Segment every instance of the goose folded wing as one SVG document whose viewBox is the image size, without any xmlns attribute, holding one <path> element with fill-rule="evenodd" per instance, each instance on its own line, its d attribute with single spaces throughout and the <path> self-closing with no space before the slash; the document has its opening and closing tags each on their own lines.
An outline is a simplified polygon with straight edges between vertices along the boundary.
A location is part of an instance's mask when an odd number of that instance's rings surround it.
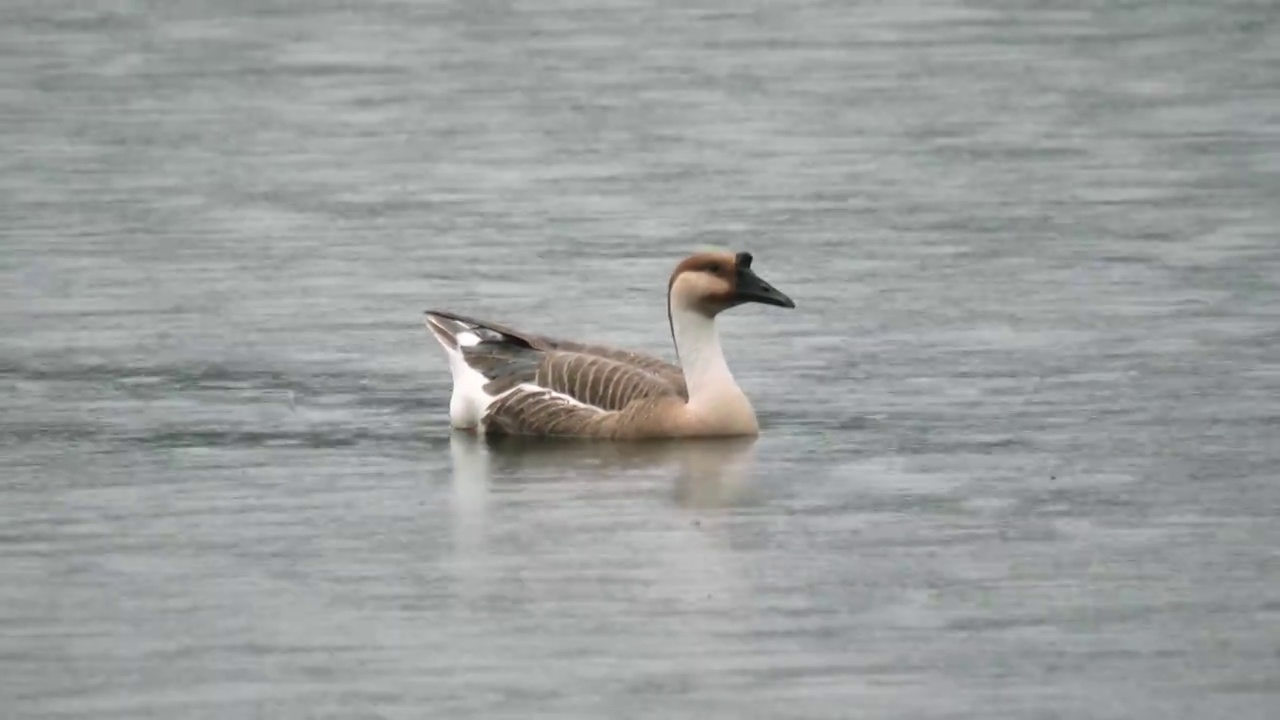
<svg viewBox="0 0 1280 720">
<path fill-rule="evenodd" d="M 469 347 L 466 351 L 468 363 L 492 379 L 498 374 L 507 377 L 506 381 L 494 387 L 514 387 L 511 378 L 518 377 L 518 382 L 532 381 L 544 362 L 555 364 L 560 372 L 570 371 L 580 363 L 586 363 L 589 358 L 601 358 L 645 374 L 625 383 L 635 392 L 647 386 L 654 392 L 668 392 L 671 388 L 677 394 L 688 399 L 682 369 L 678 366 L 650 355 L 602 345 L 564 340 L 517 330 L 501 324 L 446 311 L 433 311 L 438 315 L 496 334 L 496 338 L 485 338 L 481 347 Z M 530 370 L 537 365 L 538 371 Z"/>
<path fill-rule="evenodd" d="M 564 394 L 536 386 L 521 384 L 496 399 L 487 409 L 483 422 L 488 432 L 494 435 L 511 435 L 580 437 L 594 434 L 593 428 L 608 412 L 592 406 L 583 404 Z"/>
<path fill-rule="evenodd" d="M 546 390 L 583 405 L 603 411 L 618 411 L 637 400 L 665 396 L 677 396 L 683 393 L 683 382 L 678 386 L 666 378 L 637 366 L 602 356 L 566 351 L 544 351 L 538 353 L 539 358 L 536 364 L 526 359 L 512 358 L 502 369 L 496 369 L 493 362 L 488 367 L 492 380 L 485 388 L 486 392 L 496 396 L 520 386 L 527 386 Z"/>
<path fill-rule="evenodd" d="M 651 355 L 607 346 L 546 338 L 537 338 L 547 350 L 566 352 L 603 358 L 617 362 L 657 377 L 676 388 L 679 394 L 687 395 L 682 369 L 678 366 Z"/>
</svg>

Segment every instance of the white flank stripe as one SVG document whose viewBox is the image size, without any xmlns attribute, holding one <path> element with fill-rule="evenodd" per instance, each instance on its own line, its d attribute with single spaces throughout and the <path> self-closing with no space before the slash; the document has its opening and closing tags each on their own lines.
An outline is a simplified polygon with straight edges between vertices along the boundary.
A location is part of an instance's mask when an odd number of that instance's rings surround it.
<svg viewBox="0 0 1280 720">
<path fill-rule="evenodd" d="M 604 413 L 606 411 L 596 406 L 584 403 L 569 395 L 551 390 L 544 387 L 529 383 L 521 383 L 507 393 L 518 392 L 523 392 L 540 394 L 545 395 L 565 404 L 583 408 L 589 409 L 597 413 Z"/>
</svg>

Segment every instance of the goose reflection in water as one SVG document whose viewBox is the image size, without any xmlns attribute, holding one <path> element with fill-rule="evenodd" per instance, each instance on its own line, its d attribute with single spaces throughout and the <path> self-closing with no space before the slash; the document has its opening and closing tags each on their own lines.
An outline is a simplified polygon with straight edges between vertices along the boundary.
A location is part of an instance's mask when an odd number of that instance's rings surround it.
<svg viewBox="0 0 1280 720">
<path fill-rule="evenodd" d="M 737 619 L 750 617 L 755 595 L 749 557 L 734 550 L 735 508 L 755 502 L 751 488 L 755 439 L 627 443 L 580 441 L 496 441 L 456 432 L 450 440 L 453 459 L 453 549 L 444 561 L 448 582 L 444 587 L 465 617 L 513 629 L 503 651 L 511 652 L 511 636 L 534 642 L 589 642 L 596 632 L 609 632 L 641 655 L 661 649 L 690 657 L 707 653 L 720 657 L 739 657 L 746 653 Z"/>
<path fill-rule="evenodd" d="M 635 481 L 637 474 L 649 477 L 669 475 L 674 500 L 681 506 L 704 509 L 750 505 L 756 500 L 752 485 L 757 437 L 671 440 L 625 443 L 612 443 L 587 440 L 534 440 L 511 437 L 486 439 L 455 431 L 450 442 L 456 498 L 482 502 L 477 493 L 487 493 L 492 485 L 557 480 L 588 480 L 609 483 Z"/>
</svg>

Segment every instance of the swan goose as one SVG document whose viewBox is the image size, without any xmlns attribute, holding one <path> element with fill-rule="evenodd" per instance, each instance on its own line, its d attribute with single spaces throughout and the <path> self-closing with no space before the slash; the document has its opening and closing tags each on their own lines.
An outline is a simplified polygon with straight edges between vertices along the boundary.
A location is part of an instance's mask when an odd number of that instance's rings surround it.
<svg viewBox="0 0 1280 720">
<path fill-rule="evenodd" d="M 453 384 L 450 408 L 450 425 L 482 434 L 631 440 L 635 439 L 758 435 L 759 427 L 754 410 L 727 367 L 714 321 L 719 313 L 749 301 L 794 309 L 794 302 L 753 273 L 751 253 L 705 252 L 686 257 L 674 270 L 668 284 L 669 323 L 680 366 L 636 352 L 536 335 L 445 311 L 426 311 L 426 324 L 447 353 Z"/>
</svg>

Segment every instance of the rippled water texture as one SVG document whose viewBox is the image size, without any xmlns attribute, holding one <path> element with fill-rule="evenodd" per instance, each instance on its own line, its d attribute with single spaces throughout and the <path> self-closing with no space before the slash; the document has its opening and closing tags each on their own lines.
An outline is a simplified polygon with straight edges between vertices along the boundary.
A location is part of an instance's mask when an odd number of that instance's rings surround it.
<svg viewBox="0 0 1280 720">
<path fill-rule="evenodd" d="M 1280 706 L 1280 6 L 1272 2 L 553 2 L 58 2 L 9 0 L 0 6 L 0 712 L 5 718 L 601 718 L 1276 718 Z M 610 342 L 672 357 L 663 301 L 667 274 L 682 255 L 708 245 L 754 251 L 759 274 L 795 298 L 797 309 L 742 307 L 721 322 L 728 360 L 765 426 L 758 441 L 617 447 L 477 442 L 447 429 L 449 371 L 420 314 L 436 306 L 572 338 Z"/>
</svg>

